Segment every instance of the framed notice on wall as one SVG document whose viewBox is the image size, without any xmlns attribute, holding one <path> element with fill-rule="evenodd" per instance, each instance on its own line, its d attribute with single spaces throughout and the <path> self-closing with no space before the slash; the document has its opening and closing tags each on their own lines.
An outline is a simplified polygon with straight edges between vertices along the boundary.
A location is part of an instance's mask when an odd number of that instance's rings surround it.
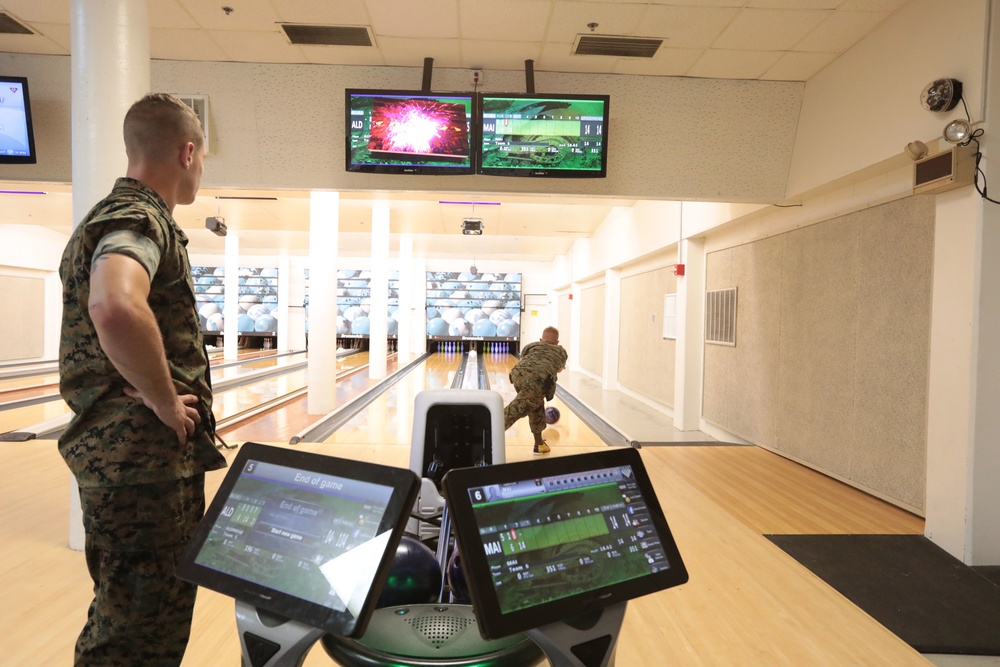
<svg viewBox="0 0 1000 667">
<path fill-rule="evenodd" d="M 672 293 L 664 295 L 663 324 L 663 339 L 676 339 L 676 309 L 677 293 Z"/>
</svg>

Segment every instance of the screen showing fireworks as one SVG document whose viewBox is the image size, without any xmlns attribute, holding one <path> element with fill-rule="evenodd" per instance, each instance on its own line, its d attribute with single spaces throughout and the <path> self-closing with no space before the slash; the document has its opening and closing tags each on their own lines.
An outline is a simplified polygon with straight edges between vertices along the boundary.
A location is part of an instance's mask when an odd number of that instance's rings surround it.
<svg viewBox="0 0 1000 667">
<path fill-rule="evenodd" d="M 347 89 L 346 94 L 347 170 L 362 172 L 427 174 L 472 174 L 474 165 L 472 154 L 475 123 L 474 95 L 470 93 L 422 93 Z"/>
<path fill-rule="evenodd" d="M 478 159 L 478 172 L 487 175 L 514 176 L 598 178 L 606 176 L 609 97 L 573 95 L 545 96 L 513 94 L 486 94 L 481 97 L 481 146 Z"/>
</svg>

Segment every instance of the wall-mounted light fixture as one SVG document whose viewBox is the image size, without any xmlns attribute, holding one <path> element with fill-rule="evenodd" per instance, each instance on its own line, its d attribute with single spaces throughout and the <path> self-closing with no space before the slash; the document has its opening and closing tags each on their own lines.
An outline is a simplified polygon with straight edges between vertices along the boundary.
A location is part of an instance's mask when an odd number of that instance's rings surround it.
<svg viewBox="0 0 1000 667">
<path fill-rule="evenodd" d="M 948 78 L 942 78 L 933 81 L 925 86 L 920 95 L 920 102 L 925 109 L 935 112 L 945 112 L 953 110 L 962 98 L 962 82 L 956 79 Z"/>
</svg>

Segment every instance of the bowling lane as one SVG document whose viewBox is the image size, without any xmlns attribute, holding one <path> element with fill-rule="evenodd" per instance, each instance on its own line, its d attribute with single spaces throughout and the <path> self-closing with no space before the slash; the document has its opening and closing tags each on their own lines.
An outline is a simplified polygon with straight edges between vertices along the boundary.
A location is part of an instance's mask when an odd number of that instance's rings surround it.
<svg viewBox="0 0 1000 667">
<path fill-rule="evenodd" d="M 559 421 L 555 424 L 549 425 L 543 433 L 543 438 L 551 448 L 569 445 L 575 447 L 603 447 L 608 446 L 560 400 L 557 398 L 545 405 L 557 407 L 561 414 Z M 509 379 L 510 370 L 517 364 L 517 357 L 507 354 L 484 354 L 481 358 L 485 364 L 491 388 L 503 396 L 505 405 L 509 404 L 517 394 Z M 506 445 L 516 445 L 533 446 L 533 437 L 530 431 L 527 416 L 514 424 L 506 433 Z"/>
<path fill-rule="evenodd" d="M 326 414 L 310 412 L 308 406 L 308 396 L 302 396 L 253 418 L 252 420 L 221 429 L 220 433 L 229 441 L 236 442 L 256 441 L 261 442 L 287 442 L 294 436 L 321 419 Z M 335 401 L 337 405 L 346 404 L 382 380 L 370 379 L 367 368 L 337 380 Z M 358 360 L 351 368 L 367 363 L 367 352 L 362 352 L 344 360 Z M 398 356 L 392 355 L 387 360 L 387 372 L 390 374 L 396 371 L 398 366 Z M 338 366 L 338 375 L 348 370 L 347 364 Z"/>
<path fill-rule="evenodd" d="M 255 407 L 289 393 L 307 386 L 307 373 L 305 368 L 230 389 L 214 392 L 213 411 L 218 421 Z M 363 352 L 338 360 L 337 374 L 349 371 L 368 363 L 368 352 Z"/>
<path fill-rule="evenodd" d="M 449 388 L 461 363 L 462 355 L 458 353 L 435 353 L 424 362 L 412 370 L 385 392 L 379 396 L 363 411 L 357 415 L 323 442 L 330 443 L 397 445 L 409 446 L 411 439 L 414 400 L 417 393 L 425 389 L 438 389 Z"/>
<path fill-rule="evenodd" d="M 255 360 L 251 356 L 246 362 L 242 356 L 235 361 L 239 364 L 218 368 L 218 364 L 213 364 L 212 373 L 212 379 L 214 383 L 254 371 L 272 368 L 278 368 L 299 363 L 307 359 L 307 354 L 286 355 L 279 357 L 272 355 Z"/>
</svg>

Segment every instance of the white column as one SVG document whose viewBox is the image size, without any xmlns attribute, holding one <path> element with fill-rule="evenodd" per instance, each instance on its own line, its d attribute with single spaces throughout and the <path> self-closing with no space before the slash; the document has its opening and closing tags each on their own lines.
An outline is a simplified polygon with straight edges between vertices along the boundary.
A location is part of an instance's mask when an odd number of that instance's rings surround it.
<svg viewBox="0 0 1000 667">
<path fill-rule="evenodd" d="M 225 300 L 223 314 L 225 325 L 223 356 L 225 360 L 235 360 L 238 355 L 238 343 L 239 339 L 238 322 L 241 310 L 239 306 L 239 238 L 235 232 L 230 231 L 225 238 L 225 247 L 224 288 Z"/>
<path fill-rule="evenodd" d="M 289 317 L 290 287 L 289 283 L 290 267 L 289 255 L 283 253 L 279 256 L 277 269 L 278 279 L 278 307 L 276 314 L 278 319 L 277 334 L 277 350 L 281 352 L 290 350 L 289 343 Z"/>
<path fill-rule="evenodd" d="M 581 325 L 582 320 L 580 307 L 582 290 L 579 283 L 573 282 L 570 287 L 569 301 L 570 307 L 570 329 L 567 370 L 580 371 L 580 355 Z"/>
<path fill-rule="evenodd" d="M 287 350 L 302 350 L 306 348 L 306 339 L 305 326 L 306 316 L 304 304 L 305 296 L 305 274 L 308 267 L 308 258 L 293 257 L 288 260 L 288 272 L 279 278 L 287 283 L 288 287 Z"/>
<path fill-rule="evenodd" d="M 426 279 L 427 268 L 426 257 L 420 256 L 414 258 L 412 273 L 414 296 L 414 308 L 411 312 L 412 332 L 412 349 L 417 356 L 425 353 L 427 346 L 426 308 L 427 300 Z"/>
<path fill-rule="evenodd" d="M 72 169 L 74 225 L 79 223 L 93 205 L 108 194 L 116 178 L 125 174 L 127 162 L 123 141 L 122 126 L 125 114 L 131 105 L 149 91 L 150 80 L 149 21 L 147 0 L 106 0 L 102 2 L 70 0 Z M 69 547 L 75 550 L 83 550 L 85 540 L 78 488 L 74 478 L 70 490 Z"/>
<path fill-rule="evenodd" d="M 398 326 L 397 334 L 398 350 L 397 358 L 400 366 L 413 358 L 414 297 L 414 282 L 411 278 L 413 273 L 413 244 L 412 235 L 405 234 L 400 237 L 398 271 L 399 278 L 398 303 L 398 309 L 396 315 Z"/>
<path fill-rule="evenodd" d="M 337 345 L 335 320 L 337 279 L 339 216 L 339 192 L 312 192 L 310 200 L 310 255 L 308 339 L 308 414 L 324 414 L 333 410 L 336 403 L 336 353 Z"/>
<path fill-rule="evenodd" d="M 371 256 L 371 287 L 369 321 L 369 378 L 374 379 L 381 379 L 386 376 L 387 368 L 388 278 L 389 227 L 390 213 L 388 204 L 381 202 L 373 204 L 372 213 Z"/>
<path fill-rule="evenodd" d="M 684 258 L 685 276 L 677 278 L 677 337 L 675 351 L 675 392 L 673 417 L 675 429 L 683 430 L 698 430 L 701 426 L 701 402 L 703 383 L 704 300 L 706 256 L 703 239 L 681 240 L 679 256 Z"/>
<path fill-rule="evenodd" d="M 610 269 L 605 271 L 605 306 L 603 363 L 602 374 L 602 389 L 614 391 L 618 390 L 619 348 L 621 312 L 621 272 L 617 269 Z"/>
<path fill-rule="evenodd" d="M 123 119 L 130 106 L 150 90 L 149 16 L 147 0 L 104 0 L 100 2 L 72 0 L 70 5 L 72 169 L 74 223 L 78 223 L 95 203 L 107 195 L 117 177 L 124 176 L 127 164 L 122 131 Z"/>
</svg>

